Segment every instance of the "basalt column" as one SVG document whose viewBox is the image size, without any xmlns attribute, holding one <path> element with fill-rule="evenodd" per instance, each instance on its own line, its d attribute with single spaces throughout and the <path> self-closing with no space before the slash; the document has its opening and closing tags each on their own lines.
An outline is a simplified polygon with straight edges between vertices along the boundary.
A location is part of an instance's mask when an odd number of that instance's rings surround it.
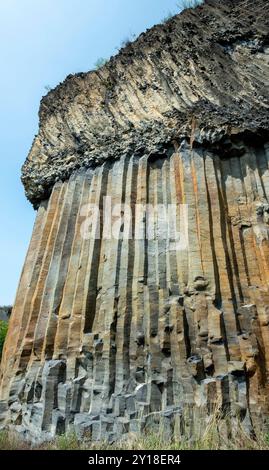
<svg viewBox="0 0 269 470">
<path fill-rule="evenodd" d="M 165 432 L 191 435 L 202 430 L 209 415 L 218 407 L 236 424 L 238 416 L 247 431 L 264 428 L 269 416 L 269 151 L 268 87 L 269 79 L 267 1 L 209 1 L 194 10 L 188 10 L 147 32 L 123 50 L 99 71 L 71 76 L 41 100 L 40 129 L 23 169 L 23 180 L 27 195 L 37 210 L 36 221 L 21 277 L 1 363 L 0 390 L 0 426 L 12 428 L 33 439 L 44 439 L 74 428 L 80 437 L 91 434 L 93 439 L 107 438 L 113 440 L 128 433 L 164 425 Z M 176 243 L 166 216 L 171 206 L 173 224 L 181 238 L 181 245 Z"/>
</svg>

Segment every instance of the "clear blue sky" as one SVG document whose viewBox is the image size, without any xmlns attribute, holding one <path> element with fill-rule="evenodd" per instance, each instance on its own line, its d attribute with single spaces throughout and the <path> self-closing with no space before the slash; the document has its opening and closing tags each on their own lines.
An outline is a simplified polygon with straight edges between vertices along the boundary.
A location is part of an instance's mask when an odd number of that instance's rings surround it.
<svg viewBox="0 0 269 470">
<path fill-rule="evenodd" d="M 0 229 L 0 305 L 13 303 L 19 278 L 34 222 L 35 212 L 25 198 L 20 178 L 20 168 L 27 155 L 38 126 L 38 110 L 41 97 L 46 94 L 45 85 L 54 87 L 69 74 L 92 69 L 98 57 L 109 57 L 116 53 L 116 49 L 124 39 L 132 34 L 138 34 L 162 20 L 170 11 L 174 13 L 179 11 L 177 5 L 181 0 L 0 0 L 0 59 L 1 63 L 0 86 L 0 132 L 1 136 L 0 209 L 1 224 Z"/>
</svg>

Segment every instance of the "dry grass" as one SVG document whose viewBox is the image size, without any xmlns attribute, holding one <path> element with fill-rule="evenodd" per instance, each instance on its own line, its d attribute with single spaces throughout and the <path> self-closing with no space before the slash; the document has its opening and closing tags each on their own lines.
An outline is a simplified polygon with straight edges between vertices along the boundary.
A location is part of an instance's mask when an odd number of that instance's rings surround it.
<svg viewBox="0 0 269 470">
<path fill-rule="evenodd" d="M 59 436 L 53 441 L 40 445 L 33 445 L 21 440 L 14 434 L 4 431 L 0 432 L 0 450 L 25 450 L 29 449 L 36 450 L 40 449 L 45 450 L 269 450 L 269 435 L 259 435 L 252 438 L 246 433 L 239 423 L 232 436 L 227 434 L 227 430 L 230 426 L 229 419 L 223 420 L 216 411 L 211 417 L 204 431 L 202 436 L 196 437 L 194 436 L 190 439 L 170 439 L 165 438 L 162 432 L 156 433 L 149 432 L 144 434 L 131 436 L 127 439 L 111 445 L 105 442 L 98 442 L 94 443 L 87 439 L 80 443 L 74 432 Z"/>
</svg>

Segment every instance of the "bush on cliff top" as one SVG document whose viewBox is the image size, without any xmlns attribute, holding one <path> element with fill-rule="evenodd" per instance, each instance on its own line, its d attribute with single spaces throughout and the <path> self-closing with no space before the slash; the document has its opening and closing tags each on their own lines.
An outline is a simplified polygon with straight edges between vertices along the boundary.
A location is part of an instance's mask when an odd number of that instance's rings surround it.
<svg viewBox="0 0 269 470">
<path fill-rule="evenodd" d="M 2 355 L 2 353 L 4 343 L 8 328 L 8 324 L 7 322 L 2 320 L 1 322 L 0 320 L 0 359 Z"/>
<path fill-rule="evenodd" d="M 180 0 L 182 1 L 178 3 L 178 7 L 183 9 L 194 8 L 200 5 L 205 1 L 203 0 Z"/>
<path fill-rule="evenodd" d="M 107 63 L 107 59 L 106 59 L 102 57 L 101 57 L 99 58 L 98 58 L 94 65 L 95 69 L 95 70 L 99 70 L 101 68 Z"/>
<path fill-rule="evenodd" d="M 191 9 L 195 8 L 205 2 L 203 1 L 205 0 L 182 0 L 176 4 L 180 11 L 182 11 L 187 9 Z M 169 21 L 172 17 L 178 13 L 178 12 L 173 11 L 175 12 L 168 11 L 166 15 L 161 21 L 163 24 Z"/>
</svg>

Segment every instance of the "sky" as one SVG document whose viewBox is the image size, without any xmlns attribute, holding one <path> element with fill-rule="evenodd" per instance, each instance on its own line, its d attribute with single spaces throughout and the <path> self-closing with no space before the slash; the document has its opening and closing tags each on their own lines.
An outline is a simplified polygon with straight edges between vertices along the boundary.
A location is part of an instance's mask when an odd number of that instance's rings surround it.
<svg viewBox="0 0 269 470">
<path fill-rule="evenodd" d="M 138 35 L 172 13 L 178 13 L 180 0 L 0 0 L 0 136 L 1 140 L 0 155 L 1 168 L 0 179 L 0 305 L 13 304 L 19 279 L 30 238 L 36 213 L 25 197 L 23 187 L 20 180 L 20 170 L 31 146 L 34 136 L 38 130 L 38 110 L 41 97 L 47 93 L 46 87 L 54 87 L 70 73 L 85 72 L 92 69 L 98 58 L 108 58 L 115 54 L 122 41 L 134 34 Z"/>
</svg>

